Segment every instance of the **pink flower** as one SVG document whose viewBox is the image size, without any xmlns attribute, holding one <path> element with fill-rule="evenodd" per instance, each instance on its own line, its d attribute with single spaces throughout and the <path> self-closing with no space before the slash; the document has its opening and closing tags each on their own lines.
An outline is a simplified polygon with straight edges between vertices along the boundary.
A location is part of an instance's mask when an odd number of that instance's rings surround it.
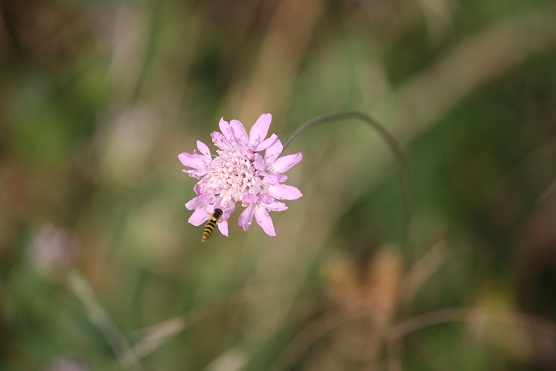
<svg viewBox="0 0 556 371">
<path fill-rule="evenodd" d="M 251 225 L 254 216 L 256 221 L 269 236 L 276 236 L 274 226 L 268 211 L 282 211 L 287 209 L 286 205 L 278 200 L 294 200 L 303 196 L 297 188 L 284 184 L 288 177 L 283 174 L 302 159 L 301 153 L 280 157 L 283 147 L 277 136 L 273 134 L 266 138 L 272 118 L 271 114 L 262 114 L 248 133 L 242 123 L 236 120 L 226 121 L 222 118 L 219 124 L 221 132 L 213 132 L 210 137 L 217 148 L 215 158 L 206 144 L 197 140 L 198 153 L 194 149 L 193 154 L 181 153 L 178 157 L 184 166 L 193 170 L 182 170 L 200 181 L 193 187 L 197 196 L 185 204 L 186 208 L 194 211 L 188 222 L 197 226 L 207 221 L 218 207 L 223 213 L 217 224 L 222 234 L 228 236 L 228 220 L 239 201 L 245 209 L 239 217 L 238 223 L 246 232 Z"/>
</svg>

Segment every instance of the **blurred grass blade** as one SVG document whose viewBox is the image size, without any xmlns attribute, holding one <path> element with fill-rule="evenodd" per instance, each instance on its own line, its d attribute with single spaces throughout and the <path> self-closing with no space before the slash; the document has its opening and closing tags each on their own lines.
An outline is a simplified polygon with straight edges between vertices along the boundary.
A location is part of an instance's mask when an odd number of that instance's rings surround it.
<svg viewBox="0 0 556 371">
<path fill-rule="evenodd" d="M 127 341 L 104 309 L 86 278 L 79 272 L 75 270 L 68 275 L 67 282 L 74 293 L 84 307 L 87 314 L 92 323 L 99 329 L 117 356 L 120 363 L 125 370 L 142 370 L 139 360 L 131 349 Z"/>
</svg>

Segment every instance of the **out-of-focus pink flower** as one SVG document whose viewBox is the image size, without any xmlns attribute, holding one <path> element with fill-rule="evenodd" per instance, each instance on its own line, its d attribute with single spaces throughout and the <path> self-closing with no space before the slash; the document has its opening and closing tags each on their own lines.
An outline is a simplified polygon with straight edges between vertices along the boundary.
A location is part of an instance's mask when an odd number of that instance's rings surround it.
<svg viewBox="0 0 556 371">
<path fill-rule="evenodd" d="M 44 371 L 87 371 L 88 368 L 78 361 L 72 359 L 66 358 L 59 358 L 52 362 Z"/>
<path fill-rule="evenodd" d="M 43 273 L 51 273 L 55 271 L 69 267 L 73 264 L 76 258 L 78 245 L 74 237 L 67 231 L 51 224 L 46 224 L 40 229 L 35 238 L 29 251 L 29 257 L 33 266 Z"/>
<path fill-rule="evenodd" d="M 245 209 L 239 217 L 238 223 L 246 232 L 252 223 L 253 217 L 266 233 L 271 236 L 276 235 L 272 220 L 267 211 L 282 211 L 287 209 L 286 205 L 278 200 L 292 200 L 300 198 L 302 194 L 297 188 L 284 184 L 288 177 L 283 174 L 302 159 L 301 153 L 279 157 L 283 148 L 282 143 L 275 134 L 266 138 L 272 118 L 271 114 L 262 114 L 248 133 L 242 123 L 236 120 L 226 121 L 222 118 L 219 124 L 221 132 L 213 132 L 210 137 L 217 148 L 215 158 L 207 145 L 197 140 L 197 149 L 190 153 L 181 153 L 178 157 L 184 166 L 192 169 L 183 171 L 200 181 L 193 188 L 197 195 L 185 205 L 187 209 L 194 210 L 188 222 L 197 226 L 202 224 L 209 219 L 216 209 L 220 209 L 224 212 L 217 225 L 222 234 L 228 236 L 228 219 L 239 201 Z"/>
</svg>

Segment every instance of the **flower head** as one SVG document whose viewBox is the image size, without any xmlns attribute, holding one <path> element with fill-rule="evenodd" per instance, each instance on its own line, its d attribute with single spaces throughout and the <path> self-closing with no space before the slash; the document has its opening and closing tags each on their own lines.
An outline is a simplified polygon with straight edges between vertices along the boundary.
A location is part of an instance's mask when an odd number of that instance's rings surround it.
<svg viewBox="0 0 556 371">
<path fill-rule="evenodd" d="M 191 153 L 181 153 L 178 157 L 184 166 L 192 170 L 182 170 L 200 181 L 193 187 L 197 196 L 185 204 L 186 208 L 194 211 L 188 222 L 197 226 L 210 219 L 216 208 L 222 210 L 222 215 L 218 220 L 217 226 L 222 234 L 228 236 L 228 220 L 239 201 L 245 209 L 239 217 L 238 224 L 246 231 L 250 227 L 254 216 L 256 221 L 268 235 L 275 236 L 274 226 L 268 211 L 282 211 L 287 209 L 287 205 L 277 200 L 292 200 L 300 198 L 302 194 L 297 188 L 284 184 L 288 177 L 283 174 L 302 159 L 301 153 L 279 157 L 283 149 L 282 143 L 274 133 L 266 138 L 272 117 L 270 114 L 262 114 L 248 133 L 242 123 L 236 120 L 226 121 L 222 118 L 219 124 L 220 132 L 213 132 L 210 137 L 217 148 L 215 158 L 207 145 L 197 140 L 197 149 Z"/>
</svg>

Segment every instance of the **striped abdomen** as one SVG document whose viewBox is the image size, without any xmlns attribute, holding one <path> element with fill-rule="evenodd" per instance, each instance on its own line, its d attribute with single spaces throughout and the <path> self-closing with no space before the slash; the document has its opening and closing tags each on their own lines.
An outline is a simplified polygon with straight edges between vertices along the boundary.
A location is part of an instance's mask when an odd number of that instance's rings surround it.
<svg viewBox="0 0 556 371">
<path fill-rule="evenodd" d="M 213 213 L 211 219 L 207 222 L 203 231 L 202 238 L 202 242 L 206 241 L 209 238 L 215 227 L 217 222 L 222 215 L 223 213 L 221 209 L 216 208 Z"/>
</svg>

